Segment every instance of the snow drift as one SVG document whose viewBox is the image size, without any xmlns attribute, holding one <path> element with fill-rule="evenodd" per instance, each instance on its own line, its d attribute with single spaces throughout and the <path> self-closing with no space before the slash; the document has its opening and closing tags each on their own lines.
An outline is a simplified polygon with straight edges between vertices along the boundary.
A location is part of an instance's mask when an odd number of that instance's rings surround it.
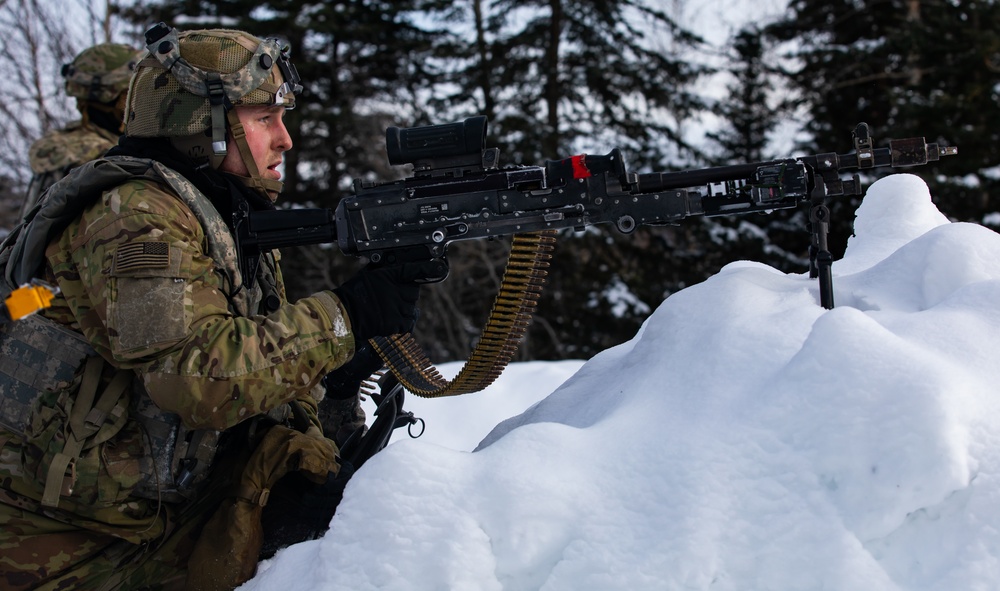
<svg viewBox="0 0 1000 591">
<path fill-rule="evenodd" d="M 845 257 L 834 263 L 835 310 L 820 307 L 817 281 L 750 262 L 733 263 L 705 282 L 671 296 L 653 313 L 634 340 L 593 357 L 557 390 L 521 414 L 503 421 L 471 452 L 419 440 L 393 443 L 355 476 L 325 538 L 283 549 L 243 590 L 635 590 L 650 589 L 775 590 L 988 589 L 1000 579 L 1000 334 L 1000 236 L 978 225 L 950 222 L 933 206 L 925 183 L 905 173 L 874 182 L 863 201 Z M 434 429 L 463 429 L 434 420 L 431 408 L 451 401 L 433 399 L 422 408 Z M 471 405 L 468 411 L 490 417 L 491 407 Z"/>
</svg>

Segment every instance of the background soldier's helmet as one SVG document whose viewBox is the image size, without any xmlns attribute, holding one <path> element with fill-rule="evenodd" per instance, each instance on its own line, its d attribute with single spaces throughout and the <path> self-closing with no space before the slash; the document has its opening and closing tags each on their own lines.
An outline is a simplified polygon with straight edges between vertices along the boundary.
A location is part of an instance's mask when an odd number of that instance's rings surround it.
<svg viewBox="0 0 1000 591">
<path fill-rule="evenodd" d="M 68 95 L 89 103 L 115 104 L 128 88 L 130 79 L 143 53 L 127 45 L 112 43 L 105 43 L 88 48 L 77 55 L 72 62 L 63 66 L 62 73 L 65 78 L 65 88 Z"/>
<path fill-rule="evenodd" d="M 147 52 L 140 63 L 129 89 L 125 134 L 134 137 L 168 137 L 176 148 L 199 165 L 206 162 L 217 169 L 226 154 L 227 122 L 230 129 L 242 128 L 232 107 L 244 105 L 283 105 L 287 110 L 295 106 L 295 93 L 302 91 L 298 74 L 288 57 L 288 48 L 274 39 L 260 39 L 243 31 L 218 29 L 179 32 L 161 23 L 146 32 Z M 251 177 L 242 181 L 250 186 L 271 193 L 281 192 L 281 182 L 262 178 L 254 163 L 243 134 L 233 134 Z"/>
</svg>

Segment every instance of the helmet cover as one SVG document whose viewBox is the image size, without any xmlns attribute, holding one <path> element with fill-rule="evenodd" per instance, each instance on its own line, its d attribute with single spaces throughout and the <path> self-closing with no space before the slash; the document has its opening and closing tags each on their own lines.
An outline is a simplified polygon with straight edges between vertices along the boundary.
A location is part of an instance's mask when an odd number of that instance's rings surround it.
<svg viewBox="0 0 1000 591">
<path fill-rule="evenodd" d="M 170 28 L 168 33 L 154 39 L 147 47 L 148 52 L 140 63 L 130 87 L 126 120 L 126 135 L 138 137 L 178 137 L 202 134 L 224 123 L 213 115 L 213 108 L 223 112 L 239 105 L 283 105 L 289 109 L 295 106 L 295 92 L 301 91 L 297 74 L 287 58 L 287 50 L 272 39 L 263 40 L 242 31 L 221 29 L 187 31 L 179 33 Z"/>
<path fill-rule="evenodd" d="M 72 62 L 63 66 L 62 73 L 65 78 L 65 88 L 68 95 L 85 101 L 109 104 L 115 103 L 119 97 L 128 89 L 130 79 L 143 53 L 130 46 L 116 43 L 104 43 L 86 49 L 77 55 Z"/>
</svg>

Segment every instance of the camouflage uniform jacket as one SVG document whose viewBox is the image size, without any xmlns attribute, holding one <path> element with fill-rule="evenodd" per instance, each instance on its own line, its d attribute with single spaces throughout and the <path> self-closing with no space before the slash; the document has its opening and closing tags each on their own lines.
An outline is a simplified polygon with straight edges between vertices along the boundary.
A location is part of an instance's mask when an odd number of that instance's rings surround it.
<svg viewBox="0 0 1000 591">
<path fill-rule="evenodd" d="M 325 374 L 353 356 L 354 342 L 346 313 L 333 292 L 323 291 L 293 303 L 286 302 L 275 257 L 265 257 L 260 269 L 273 274 L 281 304 L 268 315 L 256 314 L 261 297 L 259 287 L 249 291 L 242 282 L 234 244 L 226 225 L 207 199 L 179 174 L 155 162 L 122 157 L 97 160 L 73 171 L 55 190 L 29 222 L 16 229 L 5 272 L 7 283 L 20 284 L 38 272 L 61 289 L 44 315 L 83 334 L 91 346 L 112 366 L 136 373 L 147 395 L 161 410 L 177 414 L 188 429 L 224 430 L 295 400 L 303 402 L 310 419 L 319 429 L 314 391 Z M 97 195 L 74 195 L 73 190 L 88 186 L 87 177 L 120 178 L 123 165 L 143 172 Z M 48 222 L 60 217 L 59 203 L 90 203 L 63 228 Z"/>
<path fill-rule="evenodd" d="M 169 184 L 143 177 L 105 192 L 46 249 L 46 273 L 61 290 L 47 316 L 81 331 L 99 353 L 118 367 L 135 370 L 149 394 L 160 408 L 179 414 L 189 428 L 226 429 L 296 398 L 304 398 L 326 373 L 344 363 L 353 354 L 354 344 L 345 310 L 332 292 L 324 291 L 294 303 L 285 302 L 271 315 L 258 315 L 253 301 L 240 298 L 246 290 L 240 282 L 235 245 L 216 212 L 217 225 L 207 230 Z M 158 168 L 176 181 L 182 178 L 163 166 Z M 228 260 L 214 260 L 209 251 L 213 248 Z"/>
<path fill-rule="evenodd" d="M 177 414 L 188 428 L 224 430 L 295 400 L 302 401 L 313 424 L 319 425 L 312 392 L 324 375 L 353 356 L 354 340 L 345 310 L 332 292 L 323 291 L 293 303 L 286 302 L 275 257 L 266 257 L 261 267 L 273 273 L 282 304 L 270 314 L 257 314 L 260 291 L 248 293 L 240 276 L 234 243 L 221 217 L 192 184 L 159 163 L 123 157 L 98 160 L 75 169 L 58 187 L 85 186 L 81 181 L 118 162 L 145 163 L 146 172 L 98 194 L 69 195 L 89 203 L 63 230 L 44 230 L 55 236 L 48 242 L 43 257 L 15 244 L 5 272 L 7 279 L 30 274 L 40 262 L 42 277 L 62 290 L 44 315 L 83 334 L 92 347 L 115 368 L 132 370 L 141 382 L 143 391 L 160 409 Z M 205 512 L 201 498 L 175 508 L 126 494 L 129 474 L 111 475 L 124 485 L 114 497 L 87 499 L 64 497 L 57 511 L 38 507 L 30 483 L 19 484 L 17 443 L 9 440 L 5 450 L 0 444 L 0 485 L 16 495 L 0 496 L 0 547 L 6 551 L 36 541 L 64 558 L 35 574 L 41 580 L 58 571 L 71 571 L 115 538 L 127 543 L 122 552 L 159 538 Z M 132 441 L 111 442 L 108 457 L 120 463 L 119 454 L 136 451 Z M 45 224 L 45 215 L 38 215 L 14 232 L 26 237 Z M 51 540 L 47 533 L 65 528 L 73 542 Z M 58 191 L 54 189 L 40 213 L 52 212 Z"/>
<path fill-rule="evenodd" d="M 51 131 L 33 143 L 29 149 L 29 161 L 33 174 L 26 197 L 20 210 L 20 218 L 36 203 L 43 192 L 67 174 L 71 169 L 102 156 L 111 148 L 117 144 L 118 139 L 117 135 L 95 124 L 78 120 L 61 129 Z"/>
</svg>

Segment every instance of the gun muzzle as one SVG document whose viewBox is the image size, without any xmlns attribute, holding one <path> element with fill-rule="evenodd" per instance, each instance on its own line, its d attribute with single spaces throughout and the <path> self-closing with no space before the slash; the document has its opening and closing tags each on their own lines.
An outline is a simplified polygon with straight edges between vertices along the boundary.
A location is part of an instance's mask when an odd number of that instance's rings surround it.
<svg viewBox="0 0 1000 591">
<path fill-rule="evenodd" d="M 957 147 L 951 146 L 940 146 L 936 143 L 927 144 L 923 137 L 894 140 L 890 140 L 890 166 L 895 167 L 901 167 L 923 165 L 931 161 L 936 161 L 944 156 L 957 155 Z"/>
</svg>

